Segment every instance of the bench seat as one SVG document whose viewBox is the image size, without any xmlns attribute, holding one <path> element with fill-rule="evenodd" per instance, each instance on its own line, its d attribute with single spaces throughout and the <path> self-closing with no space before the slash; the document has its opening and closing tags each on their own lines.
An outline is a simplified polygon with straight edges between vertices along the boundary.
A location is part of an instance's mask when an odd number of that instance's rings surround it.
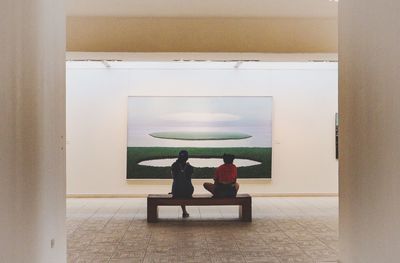
<svg viewBox="0 0 400 263">
<path fill-rule="evenodd" d="M 147 198 L 147 220 L 149 223 L 158 222 L 158 206 L 178 206 L 182 205 L 191 206 L 214 206 L 235 205 L 239 205 L 239 216 L 241 220 L 247 222 L 251 222 L 252 218 L 252 210 L 251 206 L 252 202 L 250 194 L 239 194 L 235 197 L 231 198 L 214 198 L 209 195 L 195 195 L 191 198 L 173 198 L 172 195 L 162 195 L 150 194 Z"/>
</svg>

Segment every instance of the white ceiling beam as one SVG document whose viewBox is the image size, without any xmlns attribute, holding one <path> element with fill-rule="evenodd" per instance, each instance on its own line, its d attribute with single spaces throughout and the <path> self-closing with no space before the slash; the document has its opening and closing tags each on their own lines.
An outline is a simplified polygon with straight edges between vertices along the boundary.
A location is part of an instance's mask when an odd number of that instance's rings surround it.
<svg viewBox="0 0 400 263">
<path fill-rule="evenodd" d="M 66 52 L 66 60 L 84 60 L 107 61 L 167 61 L 192 60 L 194 61 L 199 60 L 222 61 L 253 61 L 276 62 L 305 62 L 310 61 L 315 62 L 334 61 L 338 61 L 338 53 L 225 53 L 210 53 L 168 52 L 164 53 L 162 52 L 142 53 L 120 52 Z"/>
</svg>

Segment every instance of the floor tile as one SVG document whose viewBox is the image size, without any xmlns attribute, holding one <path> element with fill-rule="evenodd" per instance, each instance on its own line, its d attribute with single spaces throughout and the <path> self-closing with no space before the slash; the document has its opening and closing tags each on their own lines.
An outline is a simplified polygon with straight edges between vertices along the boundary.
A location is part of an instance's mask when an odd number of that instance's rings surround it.
<svg viewBox="0 0 400 263">
<path fill-rule="evenodd" d="M 200 263 L 227 262 L 300 263 L 311 263 L 327 261 L 336 262 L 338 255 L 338 202 L 336 197 L 316 198 L 253 198 L 253 223 L 245 223 L 238 221 L 238 207 L 188 207 L 190 219 L 181 219 L 181 211 L 179 207 L 161 207 L 160 212 L 160 223 L 148 224 L 146 220 L 146 199 L 141 198 L 127 199 L 67 199 L 67 231 L 68 263 L 83 262 L 135 263 L 166 262 Z"/>
</svg>

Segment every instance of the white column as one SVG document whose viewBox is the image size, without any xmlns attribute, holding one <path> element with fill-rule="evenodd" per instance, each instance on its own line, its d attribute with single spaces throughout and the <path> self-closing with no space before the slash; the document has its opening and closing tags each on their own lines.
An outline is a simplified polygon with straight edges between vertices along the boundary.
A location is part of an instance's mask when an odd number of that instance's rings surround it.
<svg viewBox="0 0 400 263">
<path fill-rule="evenodd" d="M 0 133 L 0 262 L 66 262 L 65 209 L 65 59 L 65 17 L 63 0 L 2 0 L 0 6 Z M 51 240 L 55 241 L 53 249 L 51 245 Z"/>
<path fill-rule="evenodd" d="M 11 262 L 16 256 L 16 242 L 14 230 L 16 230 L 16 192 L 16 151 L 15 147 L 16 143 L 15 133 L 16 129 L 16 95 L 15 80 L 16 66 L 15 55 L 16 33 L 14 29 L 15 17 L 15 10 L 13 0 L 9 0 L 0 4 L 0 52 L 1 56 L 0 63 L 0 234 L 0 253 L 5 260 Z"/>
<path fill-rule="evenodd" d="M 400 256 L 400 18 L 400 2 L 396 0 L 340 0 L 339 59 L 340 63 L 339 84 L 340 147 L 340 261 L 346 263 L 398 263 Z"/>
</svg>

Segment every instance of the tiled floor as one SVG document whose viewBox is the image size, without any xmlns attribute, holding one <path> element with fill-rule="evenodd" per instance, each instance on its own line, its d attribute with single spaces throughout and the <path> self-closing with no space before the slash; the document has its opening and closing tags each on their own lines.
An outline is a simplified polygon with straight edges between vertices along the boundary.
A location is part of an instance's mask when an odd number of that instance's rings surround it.
<svg viewBox="0 0 400 263">
<path fill-rule="evenodd" d="M 137 198 L 129 199 L 67 199 L 68 262 L 208 262 L 262 262 L 269 263 L 304 262 L 336 262 L 338 245 L 338 199 L 333 197 L 310 198 L 253 198 L 253 223 L 245 223 L 238 221 L 238 207 L 187 207 L 191 218 L 182 220 L 180 207 L 161 207 L 159 215 L 162 221 L 151 225 L 146 222 L 146 200 Z"/>
</svg>

